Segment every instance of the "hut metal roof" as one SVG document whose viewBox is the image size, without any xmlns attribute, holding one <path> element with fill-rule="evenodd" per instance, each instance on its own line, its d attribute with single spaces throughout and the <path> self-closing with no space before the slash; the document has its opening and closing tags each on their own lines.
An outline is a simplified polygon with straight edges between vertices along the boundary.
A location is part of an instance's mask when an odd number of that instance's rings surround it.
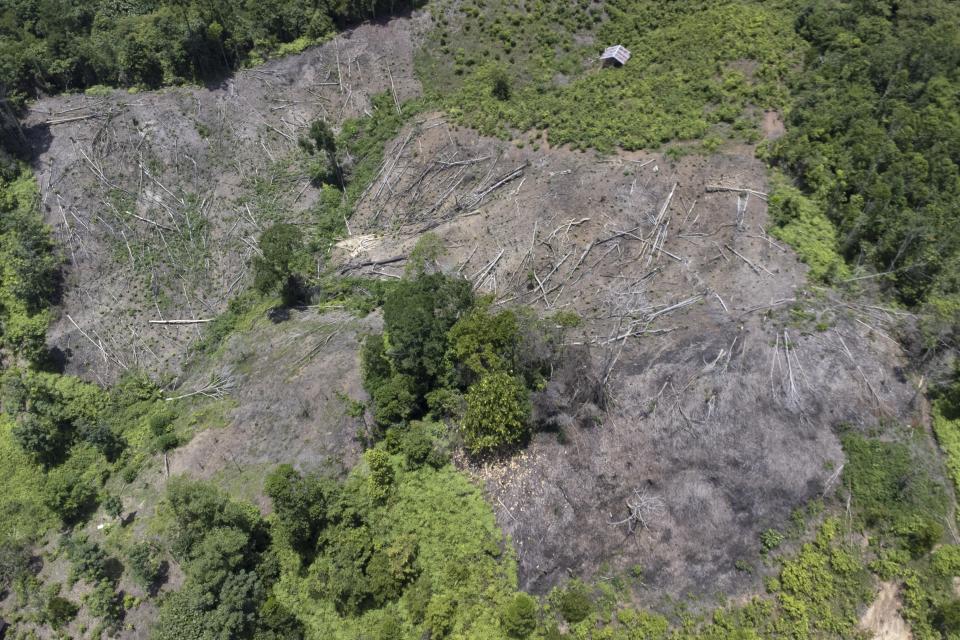
<svg viewBox="0 0 960 640">
<path fill-rule="evenodd" d="M 606 48 L 600 56 L 601 60 L 614 60 L 622 65 L 626 63 L 631 56 L 630 51 L 621 45 L 616 45 Z"/>
</svg>

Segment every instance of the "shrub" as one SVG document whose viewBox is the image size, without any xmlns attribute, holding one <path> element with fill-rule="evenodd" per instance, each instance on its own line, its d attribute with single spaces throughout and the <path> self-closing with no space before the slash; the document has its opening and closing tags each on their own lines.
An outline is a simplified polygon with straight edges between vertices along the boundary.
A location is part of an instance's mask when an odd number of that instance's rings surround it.
<svg viewBox="0 0 960 640">
<path fill-rule="evenodd" d="M 106 457 L 108 461 L 113 462 L 120 456 L 126 446 L 126 442 L 119 436 L 113 432 L 109 425 L 101 422 L 93 423 L 82 423 L 77 431 L 80 439 L 95 447 Z"/>
<path fill-rule="evenodd" d="M 405 271 L 408 276 L 414 277 L 438 269 L 438 261 L 446 252 L 446 248 L 439 236 L 429 231 L 421 236 L 410 253 Z"/>
<path fill-rule="evenodd" d="M 397 374 L 384 381 L 371 392 L 375 403 L 374 418 L 378 425 L 383 426 L 404 422 L 413 415 L 417 407 L 418 398 L 415 392 L 415 383 L 411 375 Z"/>
<path fill-rule="evenodd" d="M 263 543 L 262 523 L 258 514 L 230 499 L 210 484 L 181 477 L 174 477 L 167 484 L 166 504 L 172 517 L 172 550 L 181 560 L 190 560 L 199 548 L 199 546 L 210 531 L 222 528 L 234 528 L 247 532 L 251 537 L 251 546 L 246 552 L 254 553 L 258 545 Z"/>
<path fill-rule="evenodd" d="M 127 556 L 127 567 L 136 583 L 148 591 L 154 590 L 165 577 L 165 564 L 161 560 L 158 549 L 149 542 L 139 542 L 132 547 Z"/>
<path fill-rule="evenodd" d="M 401 280 L 387 296 L 384 305 L 384 323 L 389 345 L 387 353 L 396 371 L 410 376 L 419 392 L 425 392 L 434 387 L 443 366 L 443 359 L 447 345 L 447 331 L 473 303 L 472 289 L 469 282 L 462 278 L 446 276 L 440 273 L 422 273 L 413 278 Z"/>
<path fill-rule="evenodd" d="M 946 544 L 939 548 L 933 553 L 932 560 L 932 566 L 937 573 L 942 576 L 960 576 L 960 545 Z"/>
<path fill-rule="evenodd" d="M 390 379 L 392 372 L 390 363 L 385 351 L 384 338 L 382 334 L 374 334 L 366 337 L 361 348 L 361 374 L 365 389 L 372 395 L 374 391 Z"/>
<path fill-rule="evenodd" d="M 70 581 L 81 578 L 90 583 L 95 583 L 106 580 L 109 556 L 95 543 L 91 542 L 84 534 L 77 534 L 68 539 L 65 544 L 67 555 L 72 564 L 70 571 Z"/>
<path fill-rule="evenodd" d="M 123 507 L 121 499 L 117 496 L 113 494 L 109 494 L 104 497 L 101 503 L 106 513 L 111 516 L 118 517 L 122 514 Z"/>
<path fill-rule="evenodd" d="M 762 532 L 760 535 L 761 550 L 764 552 L 769 552 L 779 547 L 784 542 L 784 535 L 773 529 L 769 529 Z"/>
<path fill-rule="evenodd" d="M 936 521 L 929 518 L 918 517 L 900 530 L 905 538 L 907 547 L 914 558 L 919 558 L 928 553 L 943 536 L 943 527 Z"/>
<path fill-rule="evenodd" d="M 462 423 L 462 429 L 467 447 L 474 453 L 487 452 L 520 443 L 527 437 L 530 408 L 527 390 L 521 381 L 508 373 L 494 372 L 484 376 L 470 388 L 466 396 L 467 407 Z"/>
<path fill-rule="evenodd" d="M 912 550 L 918 550 L 937 532 L 924 522 L 944 515 L 946 511 L 946 498 L 943 487 L 931 476 L 928 465 L 922 463 L 919 453 L 914 453 L 906 443 L 883 441 L 865 438 L 854 433 L 847 433 L 840 438 L 847 458 L 841 478 L 853 497 L 853 504 L 858 505 L 857 515 L 864 525 L 878 527 L 903 539 Z"/>
<path fill-rule="evenodd" d="M 115 624 L 120 621 L 123 615 L 123 606 L 121 597 L 114 590 L 112 583 L 106 581 L 102 581 L 97 584 L 93 590 L 84 597 L 84 602 L 93 616 L 102 619 L 109 624 Z"/>
<path fill-rule="evenodd" d="M 775 182 L 776 187 L 770 197 L 770 214 L 776 225 L 772 230 L 773 235 L 794 246 L 799 256 L 810 268 L 810 276 L 815 279 L 828 282 L 838 277 L 844 277 L 850 272 L 840 255 L 836 229 L 815 199 L 805 196 L 781 178 Z"/>
<path fill-rule="evenodd" d="M 426 609 L 425 620 L 426 627 L 430 630 L 430 638 L 444 638 L 449 634 L 456 608 L 456 603 L 451 595 L 445 594 L 435 594 L 431 599 Z"/>
<path fill-rule="evenodd" d="M 174 477 L 168 484 L 166 508 L 171 517 L 172 548 L 187 576 L 182 589 L 165 597 L 161 605 L 155 635 L 156 640 L 174 640 L 214 637 L 248 637 L 252 635 L 256 613 L 266 597 L 266 581 L 276 570 L 263 560 L 269 537 L 255 507 L 234 502 L 210 484 Z"/>
<path fill-rule="evenodd" d="M 389 494 L 393 484 L 394 478 L 394 471 L 390 457 L 390 455 L 381 449 L 373 449 L 368 451 L 363 455 L 366 461 L 370 472 L 368 479 L 368 484 L 371 494 L 375 499 L 380 500 L 386 498 Z"/>
<path fill-rule="evenodd" d="M 426 423 L 414 422 L 403 433 L 400 445 L 400 451 L 404 456 L 408 469 L 418 469 L 429 461 L 434 453 L 433 439 Z"/>
<path fill-rule="evenodd" d="M 89 480 L 81 475 L 77 470 L 67 466 L 63 466 L 52 470 L 48 473 L 43 490 L 45 503 L 47 507 L 58 515 L 65 524 L 74 524 L 86 517 L 97 506 L 97 488 L 91 485 Z"/>
<path fill-rule="evenodd" d="M 254 287 L 263 294 L 279 292 L 285 305 L 290 306 L 301 302 L 305 294 L 301 277 L 297 271 L 298 261 L 303 248 L 302 232 L 294 225 L 286 223 L 275 223 L 262 233 L 259 244 L 262 255 L 254 258 Z"/>
<path fill-rule="evenodd" d="M 52 420 L 45 417 L 33 414 L 23 414 L 12 429 L 12 434 L 17 443 L 21 448 L 33 461 L 46 466 L 52 466 L 60 462 L 65 458 L 70 439 L 68 433 Z"/>
<path fill-rule="evenodd" d="M 400 537 L 373 553 L 365 569 L 370 592 L 375 606 L 380 607 L 389 602 L 397 600 L 401 595 L 406 585 L 419 574 L 419 566 L 417 560 L 418 547 L 416 539 L 410 534 Z"/>
<path fill-rule="evenodd" d="M 473 383 L 479 376 L 492 371 L 507 371 L 516 369 L 519 338 L 519 329 L 516 314 L 509 310 L 492 315 L 484 308 L 479 307 L 472 310 L 454 324 L 448 335 L 449 346 L 445 357 L 452 384 L 463 388 Z"/>
<path fill-rule="evenodd" d="M 4 596 L 15 580 L 27 572 L 30 560 L 30 550 L 28 546 L 3 538 L 0 542 L 0 599 Z"/>
<path fill-rule="evenodd" d="M 306 636 L 305 630 L 302 623 L 285 607 L 275 598 L 271 596 L 265 600 L 257 614 L 257 632 L 254 636 L 255 640 L 303 640 Z"/>
<path fill-rule="evenodd" d="M 566 621 L 570 623 L 576 623 L 585 619 L 591 614 L 593 606 L 591 598 L 586 586 L 576 580 L 566 588 L 559 597 L 558 606 L 561 614 Z"/>
<path fill-rule="evenodd" d="M 504 629 L 511 637 L 522 639 L 528 637 L 536 627 L 537 607 L 536 601 L 528 595 L 522 592 L 515 595 L 502 613 L 501 622 Z"/>
<path fill-rule="evenodd" d="M 281 465 L 267 476 L 265 484 L 265 492 L 272 499 L 276 516 L 271 531 L 276 541 L 293 549 L 304 558 L 311 557 L 315 550 L 318 534 L 328 523 L 328 512 L 337 500 L 339 491 L 335 481 L 316 475 L 303 476 L 290 465 Z"/>
<path fill-rule="evenodd" d="M 459 390 L 442 387 L 426 393 L 425 398 L 429 411 L 435 419 L 446 416 L 460 416 L 464 412 L 465 404 L 463 395 Z"/>
<path fill-rule="evenodd" d="M 75 617 L 79 609 L 74 603 L 60 596 L 52 596 L 47 602 L 45 610 L 45 617 L 47 621 L 54 629 L 58 629 L 62 627 Z"/>
<path fill-rule="evenodd" d="M 491 73 L 491 93 L 497 100 L 506 101 L 510 99 L 512 92 L 509 79 L 506 73 L 501 69 L 497 69 Z"/>
<path fill-rule="evenodd" d="M 934 625 L 944 636 L 950 638 L 955 637 L 955 634 L 960 633 L 960 600 L 952 599 L 940 605 L 934 616 Z"/>
</svg>

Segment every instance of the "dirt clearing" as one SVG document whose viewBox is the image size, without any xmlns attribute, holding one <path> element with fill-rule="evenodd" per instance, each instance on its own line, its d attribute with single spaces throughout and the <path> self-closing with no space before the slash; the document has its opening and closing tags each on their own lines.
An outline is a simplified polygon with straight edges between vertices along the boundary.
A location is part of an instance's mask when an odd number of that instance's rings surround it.
<svg viewBox="0 0 960 640">
<path fill-rule="evenodd" d="M 833 491 L 842 453 L 833 428 L 842 423 L 870 425 L 881 415 L 907 419 L 914 390 L 893 368 L 903 362 L 896 344 L 883 329 L 896 320 L 888 313 L 835 300 L 828 291 L 810 288 L 793 252 L 768 235 L 765 169 L 749 147 L 732 147 L 710 158 L 690 156 L 675 162 L 657 154 L 621 154 L 615 157 L 518 147 L 449 126 L 438 113 L 424 116 L 389 145 L 384 169 L 351 224 L 366 239 L 344 251 L 345 262 L 374 261 L 405 253 L 422 233 L 432 230 L 446 240 L 446 267 L 472 279 L 478 291 L 493 295 L 497 306 L 529 305 L 543 315 L 574 310 L 585 323 L 566 340 L 571 351 L 587 349 L 611 402 L 597 423 L 561 402 L 572 390 L 558 375 L 547 391 L 563 429 L 539 434 L 522 457 L 468 469 L 486 484 L 500 524 L 516 543 L 523 587 L 541 593 L 571 576 L 598 578 L 600 573 L 642 566 L 648 601 L 691 592 L 741 593 L 758 590 L 762 571 L 744 572 L 736 566 L 760 567 L 759 532 L 783 526 L 793 509 Z M 654 497 L 665 507 L 642 528 L 615 524 L 630 514 L 626 503 L 638 495 Z M 398 275 L 403 263 L 365 267 L 366 272 Z"/>
<path fill-rule="evenodd" d="M 417 13 L 413 18 L 363 25 L 324 45 L 238 73 L 215 86 L 172 88 L 156 92 L 131 94 L 119 90 L 106 96 L 73 95 L 44 99 L 32 106 L 25 124 L 35 156 L 33 164 L 40 187 L 43 212 L 66 256 L 66 289 L 60 314 L 48 334 L 51 345 L 64 353 L 68 372 L 106 383 L 125 370 L 176 371 L 181 366 L 187 345 L 198 338 L 201 326 L 148 324 L 157 320 L 214 318 L 230 298 L 248 285 L 249 267 L 260 231 L 275 220 L 309 224 L 308 210 L 319 194 L 300 164 L 293 161 L 298 139 L 318 116 L 335 125 L 369 112 L 370 96 L 390 90 L 402 101 L 418 94 L 421 86 L 412 74 L 414 52 L 424 18 Z"/>
<path fill-rule="evenodd" d="M 874 640 L 911 640 L 913 636 L 907 624 L 899 613 L 902 606 L 899 596 L 897 584 L 892 582 L 886 582 L 880 584 L 880 590 L 875 600 L 866 611 L 860 621 L 861 627 L 873 635 Z"/>
</svg>

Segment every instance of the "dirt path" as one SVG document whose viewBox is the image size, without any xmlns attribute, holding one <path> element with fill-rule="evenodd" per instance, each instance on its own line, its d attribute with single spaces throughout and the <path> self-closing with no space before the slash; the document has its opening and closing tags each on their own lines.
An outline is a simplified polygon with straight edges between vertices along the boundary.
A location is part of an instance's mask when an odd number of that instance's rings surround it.
<svg viewBox="0 0 960 640">
<path fill-rule="evenodd" d="M 875 640 L 912 640 L 912 634 L 907 624 L 901 616 L 900 611 L 902 604 L 899 597 L 897 584 L 893 582 L 886 582 L 880 584 L 880 590 L 877 597 L 864 614 L 860 621 L 861 627 L 872 634 Z"/>
</svg>

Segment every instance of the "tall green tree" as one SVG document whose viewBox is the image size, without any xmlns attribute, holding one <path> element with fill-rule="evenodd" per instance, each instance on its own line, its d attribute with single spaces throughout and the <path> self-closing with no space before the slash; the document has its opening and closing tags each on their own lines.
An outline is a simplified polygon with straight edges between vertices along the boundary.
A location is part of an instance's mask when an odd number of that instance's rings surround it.
<svg viewBox="0 0 960 640">
<path fill-rule="evenodd" d="M 304 278 L 298 269 L 298 262 L 303 258 L 303 235 L 295 225 L 284 223 L 275 223 L 262 233 L 259 244 L 262 255 L 254 257 L 254 286 L 262 293 L 266 294 L 279 292 L 285 305 L 290 306 L 301 303 L 305 298 Z"/>
</svg>

